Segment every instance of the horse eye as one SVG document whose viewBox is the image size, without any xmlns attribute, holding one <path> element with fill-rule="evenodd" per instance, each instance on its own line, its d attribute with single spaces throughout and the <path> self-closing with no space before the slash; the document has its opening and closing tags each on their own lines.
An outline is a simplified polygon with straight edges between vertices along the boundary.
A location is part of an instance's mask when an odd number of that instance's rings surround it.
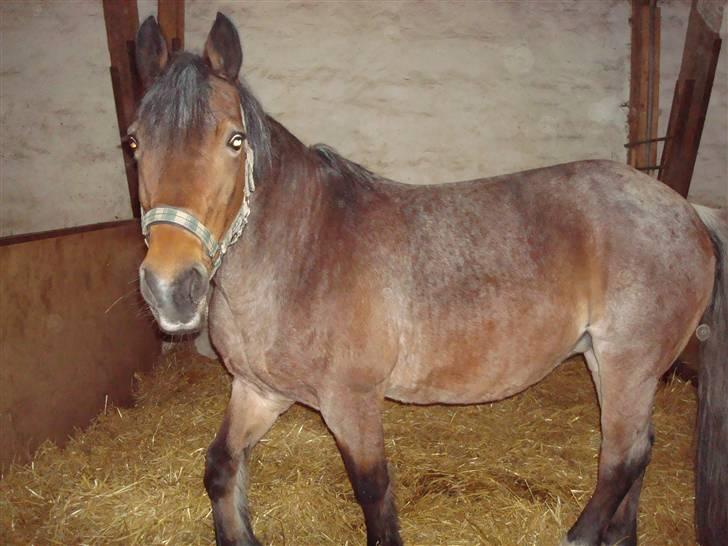
<svg viewBox="0 0 728 546">
<path fill-rule="evenodd" d="M 240 151 L 243 145 L 244 135 L 241 133 L 236 133 L 232 135 L 228 142 L 228 146 L 235 151 Z"/>
<path fill-rule="evenodd" d="M 129 135 L 127 139 L 128 145 L 130 149 L 134 152 L 138 149 L 138 142 L 134 136 L 130 135 Z"/>
</svg>

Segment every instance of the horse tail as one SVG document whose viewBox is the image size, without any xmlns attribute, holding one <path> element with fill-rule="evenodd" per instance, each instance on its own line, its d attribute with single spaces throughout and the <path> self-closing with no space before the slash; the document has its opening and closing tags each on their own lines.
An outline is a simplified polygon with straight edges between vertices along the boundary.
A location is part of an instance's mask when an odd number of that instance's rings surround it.
<svg viewBox="0 0 728 546">
<path fill-rule="evenodd" d="M 698 392 L 699 406 L 698 411 L 697 436 L 695 521 L 698 542 L 703 546 L 717 546 L 725 543 L 728 533 L 728 209 L 713 209 L 696 206 L 696 210 L 709 232 L 714 247 L 717 262 L 712 300 L 704 314 L 698 337 L 709 336 L 701 342 Z"/>
</svg>

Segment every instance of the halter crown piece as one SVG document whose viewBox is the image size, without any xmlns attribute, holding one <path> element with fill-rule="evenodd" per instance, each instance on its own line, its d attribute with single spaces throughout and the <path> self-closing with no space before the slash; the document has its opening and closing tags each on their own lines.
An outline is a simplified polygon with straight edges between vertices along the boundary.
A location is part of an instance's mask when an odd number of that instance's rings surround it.
<svg viewBox="0 0 728 546">
<path fill-rule="evenodd" d="M 155 207 L 146 212 L 142 209 L 141 227 L 145 242 L 148 247 L 150 227 L 154 224 L 163 223 L 176 225 L 195 235 L 201 242 L 212 264 L 210 279 L 212 278 L 221 264 L 224 255 L 230 246 L 238 240 L 247 224 L 250 211 L 249 203 L 251 194 L 255 191 L 254 172 L 254 153 L 246 137 L 244 141 L 245 161 L 245 183 L 243 200 L 241 206 L 229 227 L 220 241 L 218 242 L 210 231 L 195 216 L 180 208 L 169 206 L 161 206 Z M 241 107 L 243 129 L 245 133 L 245 117 Z"/>
</svg>

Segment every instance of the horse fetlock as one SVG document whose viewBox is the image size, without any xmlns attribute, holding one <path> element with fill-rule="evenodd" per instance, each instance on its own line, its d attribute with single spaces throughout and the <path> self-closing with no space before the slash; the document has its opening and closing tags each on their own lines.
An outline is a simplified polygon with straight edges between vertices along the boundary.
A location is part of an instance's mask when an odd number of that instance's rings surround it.
<svg viewBox="0 0 728 546">
<path fill-rule="evenodd" d="M 393 546 L 401 546 L 402 542 L 399 532 L 399 527 L 397 514 L 395 505 L 392 497 L 388 490 L 386 495 L 381 501 L 366 505 L 362 504 L 367 527 L 367 545 Z"/>
<path fill-rule="evenodd" d="M 256 537 L 251 533 L 249 533 L 244 536 L 236 538 L 227 538 L 221 535 L 223 534 L 218 532 L 216 526 L 216 546 L 262 546 L 262 543 L 258 541 Z"/>
</svg>

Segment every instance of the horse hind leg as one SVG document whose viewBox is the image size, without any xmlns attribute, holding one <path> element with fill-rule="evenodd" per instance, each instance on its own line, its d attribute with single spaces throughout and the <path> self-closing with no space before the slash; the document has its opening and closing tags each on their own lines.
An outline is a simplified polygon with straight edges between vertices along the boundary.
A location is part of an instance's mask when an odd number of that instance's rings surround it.
<svg viewBox="0 0 728 546">
<path fill-rule="evenodd" d="M 594 381 L 600 403 L 602 438 L 597 483 L 594 493 L 574 525 L 569 531 L 562 544 L 577 546 L 633 546 L 637 544 L 637 510 L 643 475 L 650 458 L 653 436 L 651 421 L 652 407 L 659 376 L 653 355 L 646 354 L 597 352 L 592 348 L 584 354 Z"/>
</svg>

